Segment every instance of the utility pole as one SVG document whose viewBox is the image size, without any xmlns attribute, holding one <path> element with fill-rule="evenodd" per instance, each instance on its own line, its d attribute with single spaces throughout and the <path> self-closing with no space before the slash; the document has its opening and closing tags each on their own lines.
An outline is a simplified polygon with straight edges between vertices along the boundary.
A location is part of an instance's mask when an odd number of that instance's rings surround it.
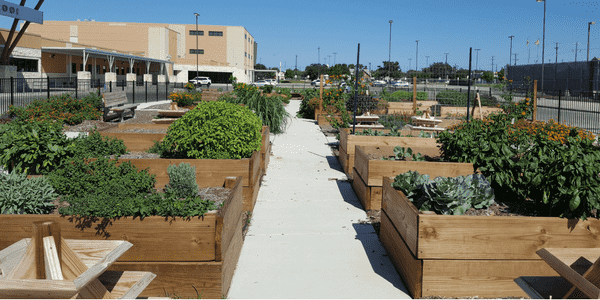
<svg viewBox="0 0 600 300">
<path fill-rule="evenodd" d="M 331 65 L 330 60 L 331 55 L 327 55 L 327 56 L 329 60 L 329 65 Z"/>
<path fill-rule="evenodd" d="M 429 56 L 426 56 L 426 63 L 427 67 L 429 67 L 428 60 Z"/>
<path fill-rule="evenodd" d="M 419 40 L 416 40 L 416 65 L 415 70 L 418 71 L 418 46 Z"/>
<path fill-rule="evenodd" d="M 577 58 L 578 46 L 578 42 L 576 42 L 575 57 L 575 62 L 577 62 Z"/>
<path fill-rule="evenodd" d="M 494 56 L 492 56 L 492 66 L 491 71 L 493 75 L 494 72 Z"/>
<path fill-rule="evenodd" d="M 556 42 L 556 58 L 555 63 L 557 63 L 558 47 L 559 49 L 558 44 L 560 43 Z"/>
<path fill-rule="evenodd" d="M 318 47 L 318 59 L 317 64 L 321 63 L 320 62 L 320 47 Z"/>
<path fill-rule="evenodd" d="M 334 53 L 334 65 L 336 65 L 336 54 L 338 53 L 334 52 L 333 55 Z"/>
<path fill-rule="evenodd" d="M 517 57 L 518 53 L 516 53 L 514 54 L 515 58 L 514 60 L 514 64 L 516 67 Z"/>
<path fill-rule="evenodd" d="M 296 55 L 296 59 L 295 68 L 295 70 L 299 69 L 297 67 L 297 59 L 298 55 Z"/>
<path fill-rule="evenodd" d="M 446 56 L 445 64 L 444 69 L 446 70 L 445 74 L 446 72 L 446 79 L 448 79 L 447 64 L 447 57 L 449 53 L 444 53 Z"/>
<path fill-rule="evenodd" d="M 512 41 L 514 37 L 514 35 L 512 35 L 508 37 L 511 39 L 510 49 L 509 64 L 510 66 L 512 62 L 512 60 L 511 62 L 512 58 Z"/>
</svg>

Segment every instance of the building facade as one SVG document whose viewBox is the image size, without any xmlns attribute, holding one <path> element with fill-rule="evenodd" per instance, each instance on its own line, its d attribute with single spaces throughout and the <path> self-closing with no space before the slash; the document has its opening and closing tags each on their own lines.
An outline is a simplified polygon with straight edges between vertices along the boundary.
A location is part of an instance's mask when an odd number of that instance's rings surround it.
<svg viewBox="0 0 600 300">
<path fill-rule="evenodd" d="M 240 82 L 251 82 L 253 75 L 253 67 L 256 61 L 257 45 L 253 37 L 244 27 L 234 26 L 200 25 L 196 28 L 196 24 L 173 24 L 83 21 L 44 21 L 44 25 L 32 23 L 11 57 L 17 59 L 26 59 L 30 64 L 22 64 L 24 68 L 17 67 L 19 72 L 26 72 L 28 76 L 73 76 L 82 71 L 90 72 L 91 79 L 102 78 L 105 73 L 115 73 L 118 80 L 131 73 L 137 76 L 152 75 L 155 80 L 158 75 L 164 75 L 170 82 L 186 82 L 196 76 L 209 76 L 213 83 L 227 83 L 232 75 Z M 6 38 L 9 30 L 0 30 L 0 34 Z M 39 60 L 35 68 L 28 65 L 35 65 L 35 60 Z M 115 53 L 114 57 L 110 58 L 110 53 Z M 32 55 L 22 55 L 26 52 Z"/>
</svg>

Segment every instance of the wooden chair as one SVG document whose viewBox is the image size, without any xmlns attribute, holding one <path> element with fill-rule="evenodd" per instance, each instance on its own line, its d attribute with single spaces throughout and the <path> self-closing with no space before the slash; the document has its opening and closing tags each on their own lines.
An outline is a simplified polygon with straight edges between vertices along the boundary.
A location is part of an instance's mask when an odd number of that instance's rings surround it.
<svg viewBox="0 0 600 300">
<path fill-rule="evenodd" d="M 581 298 L 600 299 L 600 249 L 596 248 L 544 248 L 536 252 L 544 261 L 558 273 L 562 277 L 551 277 L 547 278 L 539 277 L 520 277 L 514 280 L 530 297 L 536 299 L 552 297 L 553 298 L 573 298 L 577 299 Z"/>
</svg>

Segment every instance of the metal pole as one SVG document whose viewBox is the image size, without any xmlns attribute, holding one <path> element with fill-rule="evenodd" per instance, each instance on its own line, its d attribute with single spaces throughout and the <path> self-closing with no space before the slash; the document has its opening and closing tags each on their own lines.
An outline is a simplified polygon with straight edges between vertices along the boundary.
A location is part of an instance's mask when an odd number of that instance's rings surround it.
<svg viewBox="0 0 600 300">
<path fill-rule="evenodd" d="M 357 109 L 358 86 L 358 81 L 359 75 L 358 77 L 360 51 L 360 43 L 358 43 L 357 59 L 357 63 L 355 69 L 355 94 L 354 101 L 353 120 L 353 134 L 355 134 L 356 117 Z M 390 27 L 391 25 L 391 20 L 390 22 Z"/>
<path fill-rule="evenodd" d="M 50 79 L 48 75 L 47 78 L 47 98 L 50 98 Z"/>
<path fill-rule="evenodd" d="M 542 94 L 544 91 L 544 69 L 545 49 L 545 34 L 546 6 L 546 1 L 544 0 L 535 0 L 538 2 L 544 2 L 544 8 L 543 27 L 543 33 L 542 52 L 542 67 L 541 84 L 541 88 Z"/>
<path fill-rule="evenodd" d="M 418 44 L 419 40 L 416 40 L 416 65 L 415 70 L 418 71 Z"/>
<path fill-rule="evenodd" d="M 589 52 L 590 36 L 590 26 L 595 24 L 595 22 L 588 22 L 588 34 L 587 51 L 587 60 L 589 63 Z"/>
<path fill-rule="evenodd" d="M 389 21 L 390 27 L 389 45 L 389 50 L 388 67 L 388 84 L 391 79 L 391 33 L 393 20 L 391 20 Z"/>
<path fill-rule="evenodd" d="M 471 82 L 471 78 L 469 78 L 468 83 L 467 103 L 467 122 L 471 121 L 470 120 L 469 112 L 470 104 L 470 100 Z M 472 47 L 470 47 L 469 60 L 469 74 L 471 74 L 472 53 Z"/>
<path fill-rule="evenodd" d="M 196 68 L 196 73 L 195 77 L 199 76 L 198 75 L 199 69 L 198 64 L 199 66 L 198 53 L 198 33 L 199 35 L 198 28 L 198 18 L 199 14 L 198 13 L 194 13 L 194 14 L 196 17 L 196 49 L 195 49 L 197 61 Z M 197 81 L 196 82 L 197 84 Z"/>
</svg>

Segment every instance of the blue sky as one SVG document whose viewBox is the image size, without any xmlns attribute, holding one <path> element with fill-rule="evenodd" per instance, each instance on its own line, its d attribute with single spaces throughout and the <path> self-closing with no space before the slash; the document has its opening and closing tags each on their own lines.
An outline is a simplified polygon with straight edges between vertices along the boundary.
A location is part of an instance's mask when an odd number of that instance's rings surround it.
<svg viewBox="0 0 600 300">
<path fill-rule="evenodd" d="M 244 1 L 214 1 L 100 0 L 46 0 L 41 7 L 45 20 L 62 20 L 93 19 L 100 22 L 131 22 L 195 24 L 194 12 L 200 13 L 199 24 L 244 26 L 254 37 L 258 45 L 257 61 L 269 67 L 294 68 L 297 60 L 298 69 L 317 62 L 320 48 L 320 63 L 356 63 L 358 42 L 361 48 L 360 63 L 375 68 L 388 58 L 390 34 L 389 20 L 393 20 L 391 35 L 391 61 L 399 61 L 402 70 L 415 69 L 417 40 L 419 40 L 418 69 L 435 62 L 445 62 L 447 52 L 448 64 L 468 69 L 469 47 L 480 49 L 478 62 L 477 51 L 473 51 L 473 68 L 488 70 L 492 69 L 492 55 L 498 68 L 509 63 L 510 45 L 509 36 L 514 35 L 512 53 L 517 53 L 517 65 L 541 62 L 542 52 L 542 32 L 544 3 L 538 3 L 534 0 L 480 0 L 344 1 L 276 1 L 266 0 Z M 600 1 L 582 1 L 548 0 L 546 23 L 546 47 L 545 60 L 554 62 L 556 58 L 556 43 L 558 42 L 558 61 L 575 61 L 576 42 L 578 42 L 578 62 L 586 59 L 588 22 L 595 21 L 596 25 L 591 25 L 590 58 L 600 57 Z M 0 15 L 0 28 L 10 28 L 12 19 Z M 34 7 L 38 0 L 27 0 L 26 7 Z M 19 0 L 7 0 L 17 4 Z M 539 47 L 533 43 L 539 39 Z"/>
</svg>

